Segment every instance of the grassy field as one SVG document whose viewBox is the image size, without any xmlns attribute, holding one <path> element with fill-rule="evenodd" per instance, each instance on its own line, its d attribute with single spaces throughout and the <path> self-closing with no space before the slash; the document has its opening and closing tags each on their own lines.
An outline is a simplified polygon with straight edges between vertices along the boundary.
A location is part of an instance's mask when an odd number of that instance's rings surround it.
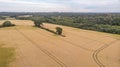
<svg viewBox="0 0 120 67">
<path fill-rule="evenodd" d="M 14 57 L 14 50 L 15 52 L 14 48 L 10 48 L 6 47 L 8 48 L 0 46 L 0 67 L 7 67 L 10 62 L 13 61 Z"/>
<path fill-rule="evenodd" d="M 114 35 L 106 33 L 96 32 L 95 31 L 83 30 L 75 28 L 57 25 L 44 23 L 44 27 L 55 31 L 55 28 L 58 27 L 58 26 L 63 28 L 63 35 L 67 36 L 65 37 L 61 37 L 42 29 L 33 27 L 33 22 L 28 20 L 12 20 L 10 21 L 17 25 L 18 26 L 5 28 L 0 28 L 0 43 L 8 44 L 5 46 L 8 47 L 12 47 L 16 48 L 16 60 L 8 65 L 11 67 L 120 67 L 120 44 L 119 35 Z M 0 21 L 1 23 L 4 21 Z"/>
</svg>

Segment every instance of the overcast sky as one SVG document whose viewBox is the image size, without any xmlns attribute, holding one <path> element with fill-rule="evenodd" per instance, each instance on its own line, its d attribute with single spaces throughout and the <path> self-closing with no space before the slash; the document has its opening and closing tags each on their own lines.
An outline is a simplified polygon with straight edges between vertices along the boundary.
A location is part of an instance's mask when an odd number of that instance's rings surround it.
<svg viewBox="0 0 120 67">
<path fill-rule="evenodd" d="M 120 12 L 120 0 L 0 0 L 0 12 Z"/>
</svg>

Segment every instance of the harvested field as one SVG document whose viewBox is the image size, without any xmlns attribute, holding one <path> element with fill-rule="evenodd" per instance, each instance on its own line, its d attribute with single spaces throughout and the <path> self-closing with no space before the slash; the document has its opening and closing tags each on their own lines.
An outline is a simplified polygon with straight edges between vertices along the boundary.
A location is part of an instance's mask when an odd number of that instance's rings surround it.
<svg viewBox="0 0 120 67">
<path fill-rule="evenodd" d="M 55 31 L 55 27 L 57 27 L 58 26 L 63 28 L 63 35 L 67 36 L 65 37 L 59 36 L 42 29 L 33 27 L 33 22 L 28 20 L 12 20 L 10 21 L 18 26 L 5 28 L 0 28 L 0 44 L 7 44 L 4 46 L 9 47 L 15 47 L 16 49 L 16 60 L 9 65 L 11 67 L 120 67 L 120 37 L 119 35 L 115 35 L 104 33 L 86 30 L 83 30 L 69 27 L 51 24 L 44 23 L 44 27 L 48 28 Z M 4 21 L 0 21 L 0 25 L 2 22 Z"/>
</svg>

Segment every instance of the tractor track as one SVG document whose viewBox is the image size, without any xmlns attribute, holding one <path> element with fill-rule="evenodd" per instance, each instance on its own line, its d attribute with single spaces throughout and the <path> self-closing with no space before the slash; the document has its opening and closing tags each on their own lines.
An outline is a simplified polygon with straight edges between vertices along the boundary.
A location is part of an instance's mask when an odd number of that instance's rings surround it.
<svg viewBox="0 0 120 67">
<path fill-rule="evenodd" d="M 65 41 L 66 42 L 76 47 L 78 47 L 84 50 L 94 52 L 96 50 L 86 48 L 80 45 L 77 45 L 67 40 L 59 38 L 59 40 Z M 40 34 L 40 32 L 38 31 L 34 31 L 36 32 Z M 49 37 L 51 36 L 46 36 Z M 44 34 L 44 36 L 45 36 L 45 35 Z M 84 45 L 85 45 L 85 44 L 84 43 Z"/>
<path fill-rule="evenodd" d="M 106 44 L 101 42 L 102 41 L 98 41 L 93 39 L 91 40 L 96 41 L 102 44 L 105 44 L 103 46 L 98 49 L 94 50 L 85 48 L 85 47 L 78 45 L 75 44 L 67 40 L 63 39 L 63 41 L 65 41 L 69 43 L 74 46 L 78 47 L 85 50 L 93 52 L 92 56 L 94 60 L 97 64 L 99 67 L 105 67 L 105 65 L 101 62 L 100 61 L 98 58 L 98 56 L 99 52 L 100 52 L 111 45 L 113 45 L 111 44 L 117 41 L 117 40 L 114 41 L 107 45 Z M 91 39 L 91 38 L 81 36 L 84 38 Z M 41 32 L 37 31 L 35 31 L 39 33 Z M 110 37 L 108 36 L 107 36 L 105 37 Z M 60 40 L 62 40 L 61 38 Z M 70 33 L 71 33 L 71 32 L 70 31 Z M 78 35 L 78 34 L 77 33 L 77 35 Z M 48 37 L 49 37 L 49 36 L 48 35 Z"/>
<path fill-rule="evenodd" d="M 73 43 L 68 40 L 58 38 L 61 39 L 59 40 L 65 41 L 72 45 L 80 48 L 84 50 L 94 52 L 96 50 L 93 49 L 89 49 L 82 46 L 88 45 L 86 44 L 78 45 Z M 78 34 L 75 35 L 77 35 L 85 39 L 86 39 L 98 42 L 102 44 L 106 44 L 104 43 L 103 43 L 100 41 L 93 39 L 83 36 L 82 36 Z M 72 31 L 66 31 L 68 32 L 69 32 L 69 33 L 74 35 L 74 34 L 70 32 Z M 35 31 L 35 32 L 40 33 L 39 31 Z M 110 36 L 106 36 L 104 37 L 108 37 Z M 45 35 L 44 34 L 44 36 L 45 36 Z M 49 36 L 48 35 L 48 37 L 49 37 Z M 90 41 L 90 43 L 91 43 L 91 42 Z"/>
<path fill-rule="evenodd" d="M 117 41 L 117 40 L 114 41 L 109 44 L 106 44 L 101 47 L 93 52 L 92 56 L 94 61 L 96 62 L 99 67 L 105 67 L 105 66 L 98 58 L 98 54 L 103 50 L 111 45 Z"/>
<path fill-rule="evenodd" d="M 83 46 L 77 45 L 69 41 L 64 39 L 64 38 L 63 41 L 65 41 L 71 44 L 72 45 L 77 47 L 80 47 L 80 48 L 88 51 L 90 51 L 94 53 L 92 54 L 93 59 L 99 67 L 105 67 L 105 65 L 99 60 L 98 55 L 103 50 L 113 44 L 112 43 L 116 42 L 116 40 L 110 43 L 110 44 L 106 44 L 104 43 L 104 45 L 98 49 L 100 49 L 92 50 L 92 49 L 88 49 L 84 47 Z M 15 28 L 17 32 L 18 31 L 21 35 L 23 35 L 26 39 L 29 40 L 32 44 L 34 44 L 36 47 L 39 48 L 42 52 L 49 56 L 51 59 L 53 59 L 55 62 L 58 63 L 61 67 L 67 67 L 66 64 L 65 64 L 49 52 L 38 45 L 39 45 L 29 38 L 28 36 L 25 35 L 24 33 L 18 30 L 17 28 Z M 94 40 L 94 41 L 97 41 L 98 42 L 101 43 L 100 41 Z M 40 33 L 39 31 L 35 31 L 35 32 Z M 89 39 L 91 38 L 83 37 Z M 77 34 L 77 35 L 79 35 Z M 61 40 L 61 39 L 60 39 Z M 93 40 L 93 39 L 92 39 Z"/>
<path fill-rule="evenodd" d="M 62 67 L 67 67 L 67 65 L 60 60 L 48 51 L 45 49 L 41 47 L 36 43 L 27 36 L 22 32 L 20 31 L 16 28 L 14 29 L 21 34 L 23 36 L 29 41 L 33 44 L 35 45 L 33 46 L 35 46 L 41 51 L 52 59 L 58 64 Z"/>
<path fill-rule="evenodd" d="M 90 39 L 94 41 L 96 41 L 102 44 L 105 44 L 103 46 L 98 49 L 94 50 L 92 56 L 94 60 L 97 64 L 99 67 L 105 67 L 105 65 L 99 60 L 98 55 L 101 51 L 108 47 L 117 41 L 119 40 L 117 39 L 116 39 L 112 42 L 109 44 L 103 43 L 100 41 L 92 39 L 87 37 L 81 36 L 82 38 Z M 72 34 L 71 31 L 68 31 L 68 32 Z M 106 36 L 104 37 L 109 37 L 112 38 L 110 36 Z M 80 36 L 79 34 L 76 35 Z"/>
</svg>

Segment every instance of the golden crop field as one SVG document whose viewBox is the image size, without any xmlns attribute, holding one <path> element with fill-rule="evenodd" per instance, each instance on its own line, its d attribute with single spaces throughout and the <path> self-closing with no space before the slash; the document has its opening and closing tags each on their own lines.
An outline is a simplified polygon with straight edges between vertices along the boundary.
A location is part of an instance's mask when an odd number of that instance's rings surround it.
<svg viewBox="0 0 120 67">
<path fill-rule="evenodd" d="M 13 62 L 9 64 L 9 67 L 120 67 L 120 35 L 116 35 L 105 33 L 98 32 L 94 31 L 84 30 L 70 27 L 57 25 L 53 24 L 44 23 L 44 27 L 48 28 L 55 31 L 55 27 L 59 27 L 58 26 L 63 28 L 63 35 L 67 36 L 65 37 L 59 36 L 42 29 L 33 27 L 33 22 L 29 20 L 9 20 L 13 23 L 17 25 L 17 26 L 5 28 L 0 28 L 0 44 L 6 44 L 3 46 L 8 47 L 14 47 L 16 50 L 16 58 Z M 0 21 L 0 25 L 1 24 L 5 21 Z"/>
</svg>

